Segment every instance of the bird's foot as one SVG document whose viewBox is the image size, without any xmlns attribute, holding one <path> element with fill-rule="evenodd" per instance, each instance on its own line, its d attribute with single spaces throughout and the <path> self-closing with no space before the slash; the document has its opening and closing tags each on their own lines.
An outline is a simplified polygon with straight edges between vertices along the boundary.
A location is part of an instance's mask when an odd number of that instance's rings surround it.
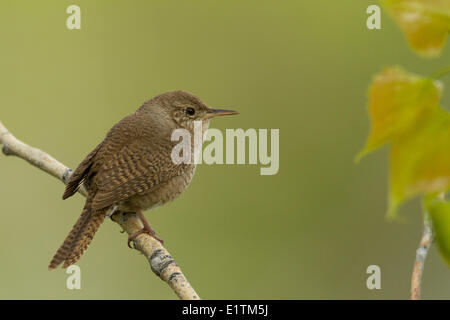
<svg viewBox="0 0 450 320">
<path fill-rule="evenodd" d="M 162 245 L 164 242 L 164 240 L 160 238 L 155 235 L 155 231 L 152 229 L 151 228 L 149 229 L 144 226 L 142 229 L 134 233 L 128 237 L 128 241 L 127 243 L 129 248 L 134 248 L 131 246 L 131 242 L 138 236 L 144 233 L 148 234 L 149 235 L 160 242 Z"/>
<path fill-rule="evenodd" d="M 154 231 L 151 227 L 149 223 L 146 219 L 145 217 L 140 210 L 137 210 L 136 212 L 143 225 L 142 229 L 129 236 L 128 241 L 128 245 L 131 249 L 132 248 L 130 244 L 136 237 L 143 233 L 147 233 L 148 234 L 152 237 L 157 240 L 163 245 L 164 241 L 156 236 Z"/>
</svg>

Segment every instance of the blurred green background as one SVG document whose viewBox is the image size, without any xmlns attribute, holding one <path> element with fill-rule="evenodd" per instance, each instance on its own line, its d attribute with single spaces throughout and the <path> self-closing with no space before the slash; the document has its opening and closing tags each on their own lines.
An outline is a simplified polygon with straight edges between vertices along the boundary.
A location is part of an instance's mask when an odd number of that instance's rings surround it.
<svg viewBox="0 0 450 320">
<path fill-rule="evenodd" d="M 422 227 L 420 201 L 411 201 L 399 212 L 408 219 L 406 223 L 388 222 L 385 218 L 387 203 L 387 147 L 355 165 L 353 159 L 364 143 L 370 127 L 366 110 L 367 88 L 373 75 L 384 66 L 399 64 L 409 71 L 425 75 L 450 63 L 450 49 L 448 44 L 440 58 L 431 60 L 419 58 L 411 51 L 399 29 L 383 10 L 381 30 L 367 30 L 366 25 L 366 7 L 376 1 L 264 1 L 260 0 L 194 1 L 33 1 L 2 0 L 0 4 L 0 119 L 16 137 L 49 153 L 73 169 L 100 140 L 111 126 L 146 100 L 162 92 L 181 89 L 194 93 L 211 106 L 232 108 L 242 112 L 238 117 L 216 119 L 211 126 L 217 128 L 280 128 L 280 172 L 273 176 L 261 176 L 257 165 L 200 165 L 192 184 L 179 199 L 146 215 L 201 297 L 213 299 L 349 299 L 408 298 L 412 266 Z M 60 200 L 64 187 L 60 182 L 16 158 L 0 156 L 0 197 L 2 230 L 0 236 L 0 299 L 172 299 L 177 298 L 166 284 L 154 276 L 144 258 L 126 247 L 126 237 L 115 223 L 106 220 L 79 265 L 82 271 L 82 290 L 67 290 L 65 270 L 47 271 L 48 263 L 81 212 L 84 199 L 78 195 L 66 201 Z M 426 263 L 423 285 L 423 298 L 450 298 L 450 272 L 434 246 Z M 81 6 L 82 30 L 66 29 L 66 9 L 71 3 Z M 381 290 L 368 290 L 366 268 L 373 264 L 381 266 Z M 443 98 L 443 105 L 450 106 L 449 94 Z"/>
</svg>

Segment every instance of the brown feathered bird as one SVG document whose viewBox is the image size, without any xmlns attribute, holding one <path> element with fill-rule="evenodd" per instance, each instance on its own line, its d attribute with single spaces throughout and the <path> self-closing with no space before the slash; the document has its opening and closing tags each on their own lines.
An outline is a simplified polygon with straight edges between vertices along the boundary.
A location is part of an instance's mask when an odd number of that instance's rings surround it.
<svg viewBox="0 0 450 320">
<path fill-rule="evenodd" d="M 174 199 L 184 191 L 192 179 L 195 169 L 195 163 L 179 163 L 173 161 L 171 155 L 173 147 L 179 142 L 171 139 L 174 129 L 185 129 L 189 131 L 194 142 L 194 121 L 201 121 L 203 133 L 208 129 L 210 119 L 216 116 L 236 114 L 236 111 L 210 108 L 194 95 L 183 91 L 176 91 L 162 94 L 146 102 L 134 113 L 124 118 L 110 129 L 105 138 L 79 165 L 73 173 L 66 187 L 63 197 L 65 199 L 73 195 L 83 184 L 89 192 L 81 215 L 51 261 L 48 269 L 53 269 L 63 262 L 63 269 L 78 261 L 87 248 L 107 214 L 121 212 L 137 212 L 145 228 L 129 237 L 128 243 L 141 233 L 148 233 L 158 239 L 142 213 L 143 210 L 154 208 Z M 191 142 L 191 152 L 194 153 L 195 144 Z"/>
</svg>

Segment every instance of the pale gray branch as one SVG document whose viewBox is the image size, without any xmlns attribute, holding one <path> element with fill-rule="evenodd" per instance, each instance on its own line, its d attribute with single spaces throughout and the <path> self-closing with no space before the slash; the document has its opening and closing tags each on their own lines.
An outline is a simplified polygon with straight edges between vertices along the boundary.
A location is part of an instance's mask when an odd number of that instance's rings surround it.
<svg viewBox="0 0 450 320">
<path fill-rule="evenodd" d="M 200 298 L 190 284 L 173 258 L 160 242 L 147 234 L 140 234 L 134 241 L 135 249 L 141 252 L 149 262 L 152 271 L 170 286 L 180 299 L 193 300 L 201 299 Z M 43 151 L 28 145 L 15 138 L 0 121 L 0 144 L 3 145 L 2 150 L 5 155 L 13 155 L 23 159 L 33 165 L 58 179 L 66 184 L 73 171 Z M 144 227 L 137 215 L 133 213 L 121 214 L 123 213 L 117 213 L 112 215 L 111 219 L 120 225 L 128 234 L 132 234 Z M 86 197 L 86 192 L 84 188 L 80 188 L 79 192 Z"/>
</svg>

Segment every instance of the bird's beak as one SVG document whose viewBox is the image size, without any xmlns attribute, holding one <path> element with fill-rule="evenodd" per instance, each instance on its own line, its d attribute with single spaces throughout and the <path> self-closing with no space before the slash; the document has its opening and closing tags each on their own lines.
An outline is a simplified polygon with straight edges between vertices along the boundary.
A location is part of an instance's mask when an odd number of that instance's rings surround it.
<svg viewBox="0 0 450 320">
<path fill-rule="evenodd" d="M 206 118 L 211 118 L 219 116 L 234 115 L 239 114 L 239 112 L 233 110 L 219 109 L 214 109 L 212 108 L 208 110 L 206 114 Z"/>
</svg>

